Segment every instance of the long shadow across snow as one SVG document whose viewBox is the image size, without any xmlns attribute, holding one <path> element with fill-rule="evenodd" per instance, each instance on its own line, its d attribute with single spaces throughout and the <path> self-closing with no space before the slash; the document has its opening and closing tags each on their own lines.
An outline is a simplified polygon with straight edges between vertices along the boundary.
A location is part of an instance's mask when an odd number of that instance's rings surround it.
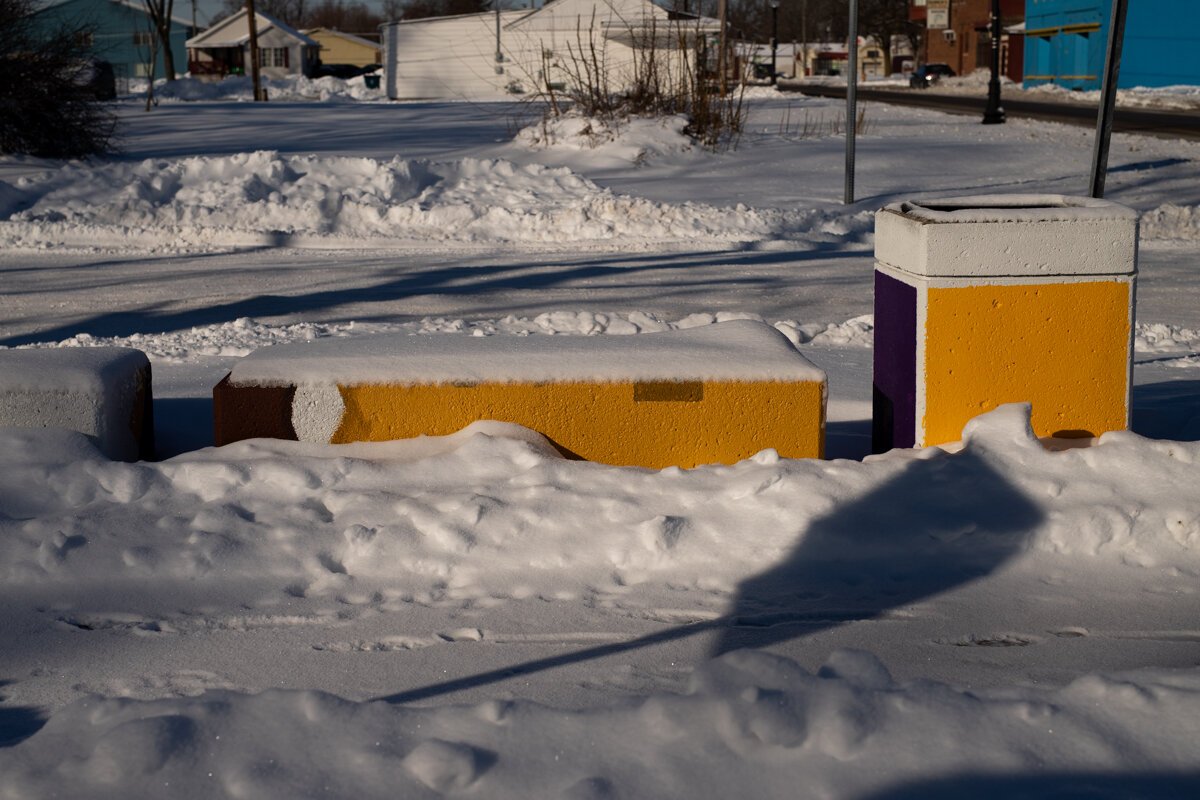
<svg viewBox="0 0 1200 800">
<path fill-rule="evenodd" d="M 203 135 L 202 152 L 209 157 L 233 155 L 255 150 L 272 150 L 295 155 L 315 154 L 330 157 L 390 157 L 444 159 L 461 157 L 461 152 L 495 145 L 498 141 L 510 139 L 516 130 L 540 116 L 540 107 L 528 104 L 412 103 L 401 108 L 390 104 L 346 104 L 340 108 L 335 124 L 328 115 L 314 114 L 311 102 L 273 100 L 267 107 L 255 108 L 236 101 L 166 104 L 147 115 L 135 104 L 121 104 L 118 110 L 126 125 L 126 151 L 117 158 L 140 161 L 149 158 L 184 158 L 197 156 L 196 136 Z"/>
<path fill-rule="evenodd" d="M 940 594 L 990 574 L 1023 549 L 1031 530 L 1042 520 L 1042 512 L 979 455 L 970 451 L 913 461 L 896 477 L 862 496 L 841 505 L 803 530 L 794 551 L 783 562 L 741 584 L 731 613 L 717 619 L 669 628 L 624 642 L 611 643 L 529 661 L 375 698 L 393 703 L 406 703 L 491 684 L 519 676 L 628 652 L 705 633 L 717 632 L 715 655 L 735 649 L 764 647 L 855 621 L 876 618 L 921 599 Z"/>
<path fill-rule="evenodd" d="M 733 613 L 714 650 L 718 654 L 737 649 L 765 647 L 854 620 L 871 619 L 986 576 L 1023 549 L 1031 530 L 1042 520 L 1042 512 L 979 455 L 969 450 L 956 455 L 915 461 L 896 478 L 811 524 L 789 557 L 771 569 L 741 583 Z"/>
<path fill-rule="evenodd" d="M 725 251 L 694 253 L 672 253 L 624 258 L 607 256 L 591 259 L 579 259 L 549 267 L 525 262 L 501 265 L 449 266 L 412 270 L 400 265 L 391 276 L 370 285 L 316 289 L 302 294 L 263 294 L 190 309 L 163 311 L 155 307 L 107 312 L 82 321 L 0 339 L 0 345 L 9 347 L 64 339 L 82 332 L 101 337 L 126 336 L 135 333 L 159 333 L 227 322 L 243 317 L 302 315 L 350 304 L 381 305 L 420 295 L 487 297 L 488 293 L 556 288 L 580 282 L 594 288 L 598 281 L 607 290 L 633 289 L 644 304 L 646 287 L 653 286 L 661 298 L 682 291 L 709 292 L 728 286 L 759 285 L 765 293 L 772 290 L 774 281 L 766 276 L 732 276 L 715 279 L 710 275 L 687 275 L 689 269 L 727 263 L 734 271 L 738 266 L 795 263 L 814 258 L 861 257 L 861 253 L 817 250 L 801 252 L 755 252 Z"/>
</svg>

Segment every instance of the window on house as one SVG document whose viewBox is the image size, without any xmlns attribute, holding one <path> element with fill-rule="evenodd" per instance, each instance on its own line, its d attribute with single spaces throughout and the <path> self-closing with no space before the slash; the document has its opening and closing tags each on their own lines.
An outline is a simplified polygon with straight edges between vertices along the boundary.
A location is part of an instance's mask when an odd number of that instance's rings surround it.
<svg viewBox="0 0 1200 800">
<path fill-rule="evenodd" d="M 94 38 L 92 33 L 87 31 L 76 33 L 76 40 L 79 46 L 86 48 L 91 48 L 94 43 Z"/>
<path fill-rule="evenodd" d="M 258 51 L 258 65 L 261 67 L 286 67 L 288 64 L 288 52 L 286 47 L 265 47 Z"/>
<path fill-rule="evenodd" d="M 133 35 L 133 42 L 135 46 L 146 47 L 153 45 L 153 34 L 148 31 L 136 31 Z"/>
</svg>

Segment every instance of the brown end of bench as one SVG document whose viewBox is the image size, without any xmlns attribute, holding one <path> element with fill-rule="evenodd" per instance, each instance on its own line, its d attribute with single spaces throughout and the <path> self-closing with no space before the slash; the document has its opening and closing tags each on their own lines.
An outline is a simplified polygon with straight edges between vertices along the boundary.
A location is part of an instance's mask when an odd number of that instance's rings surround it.
<svg viewBox="0 0 1200 800">
<path fill-rule="evenodd" d="M 259 437 L 296 440 L 297 436 L 291 421 L 295 387 L 236 386 L 230 383 L 231 374 L 227 374 L 213 389 L 214 441 L 218 447 L 234 442 Z"/>
</svg>

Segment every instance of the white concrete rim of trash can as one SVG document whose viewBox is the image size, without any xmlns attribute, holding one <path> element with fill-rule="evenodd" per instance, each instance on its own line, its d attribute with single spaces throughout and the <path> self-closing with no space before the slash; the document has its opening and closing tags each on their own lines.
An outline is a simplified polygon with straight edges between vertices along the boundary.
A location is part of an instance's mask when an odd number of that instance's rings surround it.
<svg viewBox="0 0 1200 800">
<path fill-rule="evenodd" d="M 1138 216 L 1134 210 L 1107 200 L 1051 194 L 1010 194 L 911 199 L 887 205 L 876 214 L 875 254 L 879 264 L 914 276 L 998 280 L 1036 276 L 1055 281 L 1066 279 L 1084 280 L 1085 276 L 1131 275 L 1136 273 Z"/>
<path fill-rule="evenodd" d="M 1125 206 L 1105 199 L 1053 194 L 1000 194 L 992 195 L 942 197 L 902 201 L 885 206 L 884 210 L 898 213 L 910 219 L 928 223 L 971 223 L 1038 222 L 1131 219 L 1137 220 L 1137 212 Z"/>
</svg>

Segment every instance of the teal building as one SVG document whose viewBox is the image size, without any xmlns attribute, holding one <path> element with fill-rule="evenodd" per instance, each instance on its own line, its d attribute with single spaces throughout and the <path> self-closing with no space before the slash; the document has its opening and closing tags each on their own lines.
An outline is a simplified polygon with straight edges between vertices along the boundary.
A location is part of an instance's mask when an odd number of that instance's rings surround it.
<svg viewBox="0 0 1200 800">
<path fill-rule="evenodd" d="M 142 0 L 62 0 L 48 3 L 37 15 L 49 29 L 63 22 L 73 27 L 87 25 L 91 31 L 87 42 L 96 56 L 112 64 L 118 82 L 132 78 L 145 78 L 150 70 L 149 66 L 151 21 Z M 170 42 L 177 74 L 181 75 L 186 72 L 188 63 L 185 43 L 192 33 L 191 21 L 177 16 L 172 16 Z M 153 73 L 155 78 L 165 77 L 161 52 L 154 62 Z"/>
<path fill-rule="evenodd" d="M 1070 89 L 1091 90 L 1100 89 L 1110 24 L 1112 0 L 1026 0 L 1026 15 L 1024 81 L 1026 86 L 1053 83 Z M 1200 85 L 1200 0 L 1129 0 L 1119 79 L 1120 88 Z"/>
</svg>

